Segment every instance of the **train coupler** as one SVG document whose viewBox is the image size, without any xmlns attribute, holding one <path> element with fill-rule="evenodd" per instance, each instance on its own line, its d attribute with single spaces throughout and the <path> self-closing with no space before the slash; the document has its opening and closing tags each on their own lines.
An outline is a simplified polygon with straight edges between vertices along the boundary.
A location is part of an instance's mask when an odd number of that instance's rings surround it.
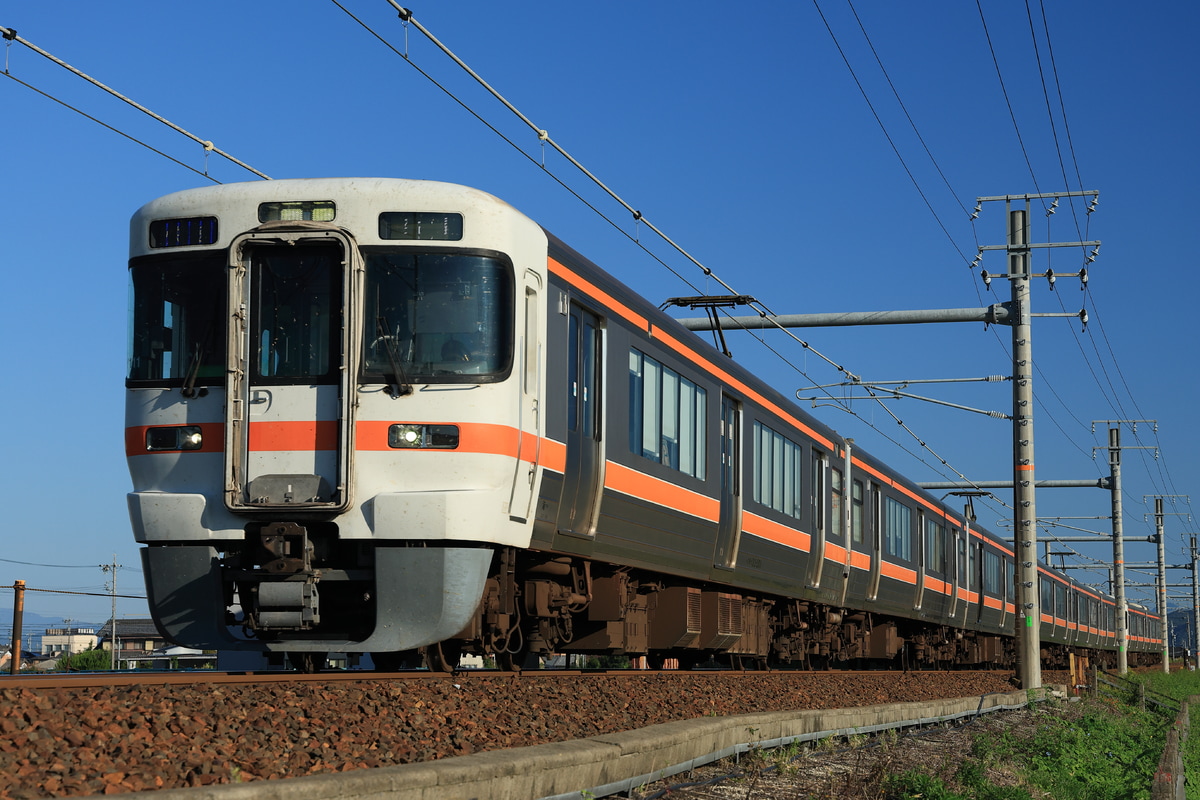
<svg viewBox="0 0 1200 800">
<path fill-rule="evenodd" d="M 257 588 L 255 608 L 253 615 L 256 628 L 268 630 L 308 630 L 320 623 L 319 598 L 315 578 L 311 577 L 302 581 L 292 580 L 261 582 Z"/>
<path fill-rule="evenodd" d="M 321 574 L 312 568 L 314 547 L 304 526 L 293 522 L 272 522 L 262 526 L 259 532 L 257 561 L 265 574 L 255 588 L 251 627 L 261 630 L 309 630 L 320 623 L 320 606 L 317 585 Z"/>
</svg>

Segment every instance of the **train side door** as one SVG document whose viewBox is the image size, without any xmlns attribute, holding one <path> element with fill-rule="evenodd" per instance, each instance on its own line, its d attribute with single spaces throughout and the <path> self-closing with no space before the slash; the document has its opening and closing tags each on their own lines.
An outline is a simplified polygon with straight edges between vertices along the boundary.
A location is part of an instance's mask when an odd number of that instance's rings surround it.
<svg viewBox="0 0 1200 800">
<path fill-rule="evenodd" d="M 557 524 L 559 532 L 591 537 L 595 532 L 604 467 L 602 440 L 602 401 L 603 340 L 600 318 L 572 303 L 569 311 L 568 328 L 568 375 L 566 464 Z"/>
<path fill-rule="evenodd" d="M 867 601 L 875 601 L 878 597 L 881 581 L 881 574 L 883 555 L 883 527 L 884 523 L 882 490 L 880 484 L 873 482 L 870 485 L 870 547 L 872 558 L 868 589 L 866 595 Z"/>
<path fill-rule="evenodd" d="M 722 394 L 721 415 L 721 491 L 720 514 L 713 558 L 714 566 L 731 569 L 735 566 L 741 527 L 742 512 L 741 489 L 741 435 L 740 431 L 741 411 L 740 402 L 728 396 Z"/>
<path fill-rule="evenodd" d="M 823 453 L 813 447 L 811 454 L 810 490 L 811 494 L 810 513 L 812 535 L 807 586 L 814 589 L 820 588 L 827 551 L 827 518 L 826 509 L 827 461 Z"/>
<path fill-rule="evenodd" d="M 917 528 L 913 547 L 916 563 L 916 579 L 913 606 L 913 610 L 921 610 L 924 600 L 927 569 L 930 562 L 931 555 L 928 551 L 929 540 L 928 521 L 924 510 L 917 510 Z"/>
<path fill-rule="evenodd" d="M 519 436 L 516 469 L 509 506 L 509 514 L 513 519 L 525 521 L 529 515 L 540 456 L 541 427 L 540 420 L 541 346 L 542 339 L 539 292 L 540 278 L 536 273 L 527 270 L 524 309 L 524 328 L 518 349 L 519 416 L 518 421 Z"/>
<path fill-rule="evenodd" d="M 984 622 L 987 607 L 986 602 L 985 562 L 986 556 L 981 542 L 972 537 L 969 543 L 970 573 L 971 588 L 975 592 L 977 613 L 975 621 L 980 625 Z"/>
<path fill-rule="evenodd" d="M 871 578 L 878 566 L 879 557 L 873 546 L 871 528 L 869 524 L 869 510 L 864 482 L 851 476 L 847 481 L 850 490 L 849 507 L 848 568 L 849 576 L 845 579 L 844 586 L 849 587 L 857 596 L 869 594 L 866 590 L 871 584 Z M 865 575 L 857 574 L 865 568 L 853 566 L 855 562 L 861 565 L 865 559 L 867 566 Z M 844 588 L 841 604 L 845 606 L 847 592 Z M 851 475 L 849 465 L 845 474 Z M 847 456 L 847 465 L 851 462 Z"/>
<path fill-rule="evenodd" d="M 966 553 L 963 530 L 954 525 L 951 530 L 951 535 L 950 539 L 951 559 L 947 568 L 950 585 L 950 599 L 948 615 L 952 618 L 956 617 L 963 602 L 960 598 L 966 574 Z"/>
</svg>

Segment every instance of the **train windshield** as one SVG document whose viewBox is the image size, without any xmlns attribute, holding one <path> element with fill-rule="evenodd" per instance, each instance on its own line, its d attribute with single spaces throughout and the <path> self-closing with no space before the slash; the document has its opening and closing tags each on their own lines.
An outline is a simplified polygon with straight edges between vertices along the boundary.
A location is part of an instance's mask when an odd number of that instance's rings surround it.
<svg viewBox="0 0 1200 800">
<path fill-rule="evenodd" d="M 492 256 L 365 248 L 364 349 L 362 376 L 363 383 L 445 383 L 486 382 L 502 380 L 512 367 L 513 273 L 507 261 Z"/>
<path fill-rule="evenodd" d="M 337 245 L 301 244 L 287 247 L 270 246 L 249 248 L 251 292 L 250 324 L 251 374 L 258 383 L 336 383 L 339 374 L 342 330 L 341 272 L 342 250 Z"/>
<path fill-rule="evenodd" d="M 222 253 L 206 253 L 134 259 L 130 267 L 131 292 L 128 379 L 130 385 L 176 386 L 215 385 L 224 382 L 226 338 L 224 329 L 226 270 Z"/>
</svg>

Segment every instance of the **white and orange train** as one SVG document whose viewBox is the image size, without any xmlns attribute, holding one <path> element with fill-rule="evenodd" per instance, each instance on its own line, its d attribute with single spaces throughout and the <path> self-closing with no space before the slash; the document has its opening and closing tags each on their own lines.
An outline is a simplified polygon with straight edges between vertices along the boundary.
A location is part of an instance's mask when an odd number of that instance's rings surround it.
<svg viewBox="0 0 1200 800">
<path fill-rule="evenodd" d="M 1011 665 L 1017 608 L 1011 547 L 835 433 L 507 204 L 478 190 L 442 183 L 393 179 L 316 179 L 255 182 L 182 191 L 144 205 L 131 222 L 131 321 L 125 440 L 133 486 L 128 509 L 141 550 L 151 612 L 165 637 L 198 648 L 288 654 L 301 669 L 315 668 L 327 652 L 368 653 L 385 669 L 421 653 L 433 667 L 453 666 L 462 652 L 492 656 L 508 667 L 549 652 L 621 654 L 694 664 L 714 658 L 750 666 L 893 662 L 914 666 Z M 1111 657 L 1116 647 L 1113 600 L 1050 569 L 1042 568 L 1042 628 L 1047 667 L 1063 663 L 1069 651 Z M 1139 608 L 1129 614 L 1130 652 L 1160 652 L 1156 619 Z"/>
</svg>

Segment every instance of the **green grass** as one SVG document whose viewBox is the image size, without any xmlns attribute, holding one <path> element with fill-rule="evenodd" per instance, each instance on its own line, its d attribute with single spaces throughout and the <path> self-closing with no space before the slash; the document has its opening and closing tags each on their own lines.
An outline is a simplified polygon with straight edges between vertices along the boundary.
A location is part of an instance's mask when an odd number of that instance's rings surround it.
<svg viewBox="0 0 1200 800">
<path fill-rule="evenodd" d="M 1180 671 L 1169 674 L 1154 672 L 1139 673 L 1135 678 L 1144 683 L 1148 689 L 1164 694 L 1182 702 L 1193 696 L 1200 696 L 1200 671 Z M 1200 800 L 1200 704 L 1192 704 L 1189 711 L 1191 732 L 1183 746 L 1184 769 L 1187 776 L 1186 795 L 1189 800 Z"/>
<path fill-rule="evenodd" d="M 978 735 L 971 753 L 952 778 L 941 780 L 915 770 L 891 777 L 885 783 L 883 797 L 889 800 L 1023 800 L 1051 797 L 1061 800 L 1140 800 L 1150 797 L 1150 787 L 1165 743 L 1166 733 L 1175 719 L 1172 713 L 1137 708 L 1137 691 L 1116 696 L 1088 699 L 1076 703 L 1040 705 L 1024 712 L 1027 723 L 1002 732 Z M 1184 672 L 1169 674 L 1147 672 L 1132 676 L 1151 690 L 1180 700 L 1200 693 L 1200 673 Z M 1186 771 L 1197 776 L 1194 789 L 1189 785 L 1188 797 L 1200 799 L 1200 704 L 1194 707 L 1196 734 L 1185 746 Z"/>
</svg>

